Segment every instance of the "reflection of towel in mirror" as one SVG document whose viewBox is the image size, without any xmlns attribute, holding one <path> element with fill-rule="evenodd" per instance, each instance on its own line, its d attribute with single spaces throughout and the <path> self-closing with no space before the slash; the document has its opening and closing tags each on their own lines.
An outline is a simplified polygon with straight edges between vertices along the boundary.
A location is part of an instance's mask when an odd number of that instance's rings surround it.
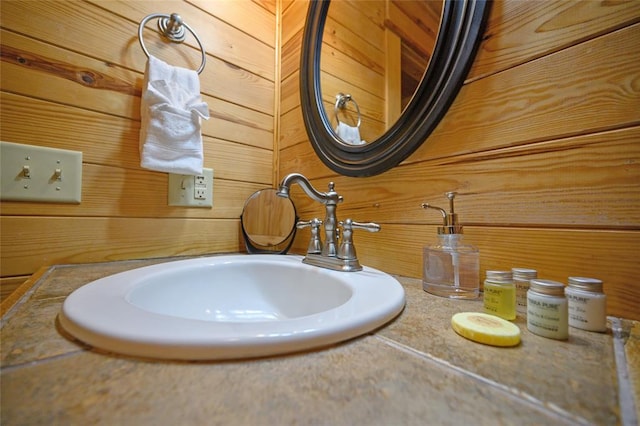
<svg viewBox="0 0 640 426">
<path fill-rule="evenodd" d="M 142 167 L 152 170 L 170 173 L 195 175 L 202 174 L 203 162 L 203 149 L 201 131 L 201 118 L 209 119 L 208 105 L 200 99 L 200 84 L 197 72 L 183 68 L 171 66 L 150 55 L 146 68 L 142 91 L 141 108 L 140 149 Z"/>
<path fill-rule="evenodd" d="M 346 143 L 352 145 L 362 145 L 367 143 L 360 139 L 359 127 L 353 127 L 339 121 L 336 131 L 339 138 Z"/>
</svg>

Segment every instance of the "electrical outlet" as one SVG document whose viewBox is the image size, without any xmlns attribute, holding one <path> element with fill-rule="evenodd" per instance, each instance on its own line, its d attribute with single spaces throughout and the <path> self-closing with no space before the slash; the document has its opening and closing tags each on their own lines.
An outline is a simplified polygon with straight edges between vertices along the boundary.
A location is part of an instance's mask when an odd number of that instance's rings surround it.
<svg viewBox="0 0 640 426">
<path fill-rule="evenodd" d="M 207 185 L 206 178 L 203 174 L 199 176 L 195 176 L 194 185 L 194 198 L 197 200 L 206 200 L 207 194 Z"/>
<path fill-rule="evenodd" d="M 77 204 L 81 202 L 82 182 L 82 152 L 6 142 L 0 142 L 0 169 L 1 185 L 0 196 L 1 200 L 16 201 L 66 203 Z"/>
<path fill-rule="evenodd" d="M 168 181 L 169 188 L 168 195 L 168 206 L 175 206 L 198 207 L 212 208 L 213 204 L 213 169 L 204 168 L 202 175 L 195 176 L 191 175 L 169 174 Z"/>
</svg>

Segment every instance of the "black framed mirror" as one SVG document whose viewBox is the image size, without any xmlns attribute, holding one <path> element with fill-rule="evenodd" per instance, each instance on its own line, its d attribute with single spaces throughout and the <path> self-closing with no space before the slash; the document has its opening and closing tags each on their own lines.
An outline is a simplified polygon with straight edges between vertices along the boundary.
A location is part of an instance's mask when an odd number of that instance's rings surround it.
<svg viewBox="0 0 640 426">
<path fill-rule="evenodd" d="M 412 154 L 429 136 L 445 114 L 458 93 L 467 75 L 482 37 L 490 6 L 490 0 L 444 0 L 440 24 L 433 52 L 424 75 L 417 87 L 413 96 L 395 122 L 378 138 L 365 144 L 353 145 L 344 142 L 337 134 L 332 125 L 332 120 L 325 105 L 321 85 L 321 53 L 323 45 L 323 33 L 331 0 L 315 0 L 310 2 L 303 34 L 300 74 L 300 90 L 302 114 L 309 139 L 317 155 L 331 169 L 345 176 L 369 176 L 379 174 L 395 166 Z"/>
</svg>

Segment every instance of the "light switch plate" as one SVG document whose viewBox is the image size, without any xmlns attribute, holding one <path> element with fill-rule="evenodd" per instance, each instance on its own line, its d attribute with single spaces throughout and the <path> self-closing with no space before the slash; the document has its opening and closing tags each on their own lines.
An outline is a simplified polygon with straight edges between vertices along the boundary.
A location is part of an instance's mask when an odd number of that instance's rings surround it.
<svg viewBox="0 0 640 426">
<path fill-rule="evenodd" d="M 191 175 L 169 174 L 168 181 L 168 206 L 202 207 L 209 208 L 213 207 L 213 169 L 204 168 L 202 175 L 195 176 Z"/>
<path fill-rule="evenodd" d="M 82 152 L 8 142 L 2 141 L 0 145 L 0 199 L 8 201 L 47 202 L 58 203 L 70 203 L 77 204 L 81 202 L 82 182 Z"/>
</svg>

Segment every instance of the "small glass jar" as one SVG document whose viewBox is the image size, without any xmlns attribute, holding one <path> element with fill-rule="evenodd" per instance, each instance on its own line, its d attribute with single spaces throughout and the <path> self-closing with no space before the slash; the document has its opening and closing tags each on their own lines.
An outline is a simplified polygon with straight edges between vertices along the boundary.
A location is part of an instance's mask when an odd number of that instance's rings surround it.
<svg viewBox="0 0 640 426">
<path fill-rule="evenodd" d="M 590 331 L 604 332 L 607 330 L 606 313 L 606 296 L 603 292 L 603 284 L 601 280 L 593 278 L 577 277 L 569 277 L 568 281 L 568 285 L 565 291 L 568 300 L 569 320 L 569 326 Z"/>
<path fill-rule="evenodd" d="M 512 268 L 513 279 L 516 289 L 516 312 L 526 317 L 527 305 L 527 292 L 529 288 L 530 280 L 537 278 L 537 272 L 535 269 L 521 268 Z"/>
<path fill-rule="evenodd" d="M 567 300 L 564 294 L 564 285 L 559 282 L 549 280 L 537 279 L 530 280 L 530 287 L 527 293 L 527 326 L 528 330 L 535 334 L 545 337 L 560 340 L 564 340 L 568 339 L 568 305 Z"/>
<path fill-rule="evenodd" d="M 484 282 L 484 312 L 490 314 L 500 317 L 507 320 L 513 320 L 517 317 L 515 308 L 516 302 L 516 291 L 511 271 L 486 271 L 486 278 Z"/>
</svg>

